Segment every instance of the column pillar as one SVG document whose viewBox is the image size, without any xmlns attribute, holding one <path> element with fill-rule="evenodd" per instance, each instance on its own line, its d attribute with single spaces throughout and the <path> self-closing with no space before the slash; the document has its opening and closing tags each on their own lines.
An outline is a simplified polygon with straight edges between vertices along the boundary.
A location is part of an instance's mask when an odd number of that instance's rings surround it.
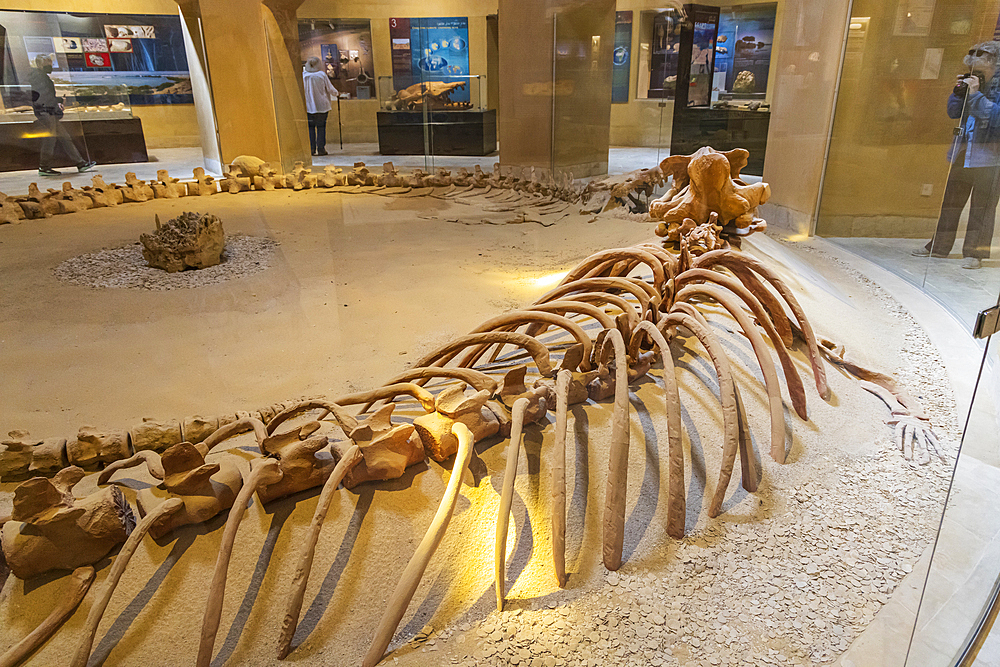
<svg viewBox="0 0 1000 667">
<path fill-rule="evenodd" d="M 615 0 L 538 0 L 527 3 L 520 0 L 499 0 L 498 13 L 499 91 L 504 103 L 498 129 L 502 164 L 506 165 L 531 166 L 571 173 L 578 177 L 607 173 L 610 126 L 612 59 L 614 36 Z"/>
<path fill-rule="evenodd" d="M 782 9 L 780 48 L 773 56 L 776 60 L 771 70 L 777 74 L 773 91 L 763 178 L 771 186 L 772 198 L 759 210 L 769 225 L 799 234 L 812 235 L 816 228 L 815 212 L 820 192 L 836 99 L 838 79 L 842 64 L 842 51 L 850 16 L 851 0 L 786 0 Z"/>
<path fill-rule="evenodd" d="M 302 90 L 301 67 L 298 43 L 296 11 L 303 0 L 178 0 L 183 23 L 206 168 L 217 172 L 239 155 L 254 155 L 288 171 L 297 159 L 310 164 L 306 118 Z"/>
</svg>

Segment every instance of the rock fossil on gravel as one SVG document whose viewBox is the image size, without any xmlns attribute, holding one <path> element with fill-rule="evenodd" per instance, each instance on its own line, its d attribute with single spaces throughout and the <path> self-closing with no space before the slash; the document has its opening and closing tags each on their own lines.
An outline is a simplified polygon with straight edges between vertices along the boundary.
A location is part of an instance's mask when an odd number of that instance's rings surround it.
<svg viewBox="0 0 1000 667">
<path fill-rule="evenodd" d="M 225 244 L 225 236 L 221 220 L 214 215 L 189 212 L 184 213 L 162 225 L 156 217 L 156 231 L 152 234 L 142 234 L 140 238 L 143 256 L 150 266 L 160 268 L 172 273 L 184 270 L 188 268 L 201 269 L 219 264 Z"/>
<path fill-rule="evenodd" d="M 59 280 L 74 284 L 100 289 L 116 288 L 154 290 L 194 289 L 240 279 L 268 269 L 271 263 L 277 243 L 273 239 L 235 234 L 227 237 L 223 263 L 204 269 L 171 273 L 149 266 L 142 255 L 142 245 L 138 241 L 119 248 L 106 249 L 73 257 L 63 262 L 52 271 Z"/>
</svg>

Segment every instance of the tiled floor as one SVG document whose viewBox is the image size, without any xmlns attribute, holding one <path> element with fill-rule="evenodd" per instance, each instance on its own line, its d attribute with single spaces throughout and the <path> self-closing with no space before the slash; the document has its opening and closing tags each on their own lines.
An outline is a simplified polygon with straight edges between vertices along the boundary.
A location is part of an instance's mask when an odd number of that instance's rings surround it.
<svg viewBox="0 0 1000 667">
<path fill-rule="evenodd" d="M 971 331 L 979 311 L 997 304 L 1000 293 L 1000 259 L 985 260 L 980 270 L 969 270 L 961 268 L 961 254 L 954 254 L 948 259 L 913 257 L 910 252 L 922 246 L 924 242 L 911 239 L 881 238 L 830 238 L 829 240 L 887 269 L 910 283 L 920 287 L 952 313 L 967 330 Z"/>
</svg>

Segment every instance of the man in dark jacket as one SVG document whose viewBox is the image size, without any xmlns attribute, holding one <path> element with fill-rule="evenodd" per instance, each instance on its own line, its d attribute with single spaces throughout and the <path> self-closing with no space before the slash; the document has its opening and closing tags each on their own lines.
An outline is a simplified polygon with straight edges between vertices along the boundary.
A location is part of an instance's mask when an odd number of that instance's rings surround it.
<svg viewBox="0 0 1000 667">
<path fill-rule="evenodd" d="M 961 213 L 971 196 L 971 206 L 963 247 L 963 269 L 979 269 L 983 260 L 989 257 L 1000 190 L 997 179 L 1000 174 L 1000 78 L 998 68 L 1000 57 L 1000 41 L 987 41 L 972 47 L 963 61 L 969 72 L 959 76 L 959 80 L 947 103 L 948 117 L 962 120 L 948 154 L 951 166 L 935 236 L 924 248 L 912 252 L 916 256 L 948 257 L 954 243 Z"/>
<path fill-rule="evenodd" d="M 83 159 L 66 130 L 60 124 L 64 109 L 62 99 L 56 96 L 55 87 L 49 75 L 53 69 L 50 56 L 40 55 L 35 58 L 35 66 L 29 73 L 28 78 L 32 91 L 31 95 L 33 110 L 43 135 L 38 170 L 39 175 L 59 177 L 60 173 L 52 168 L 52 161 L 56 144 L 60 145 L 66 154 L 77 166 L 78 172 L 85 172 L 93 168 L 97 163 Z"/>
</svg>

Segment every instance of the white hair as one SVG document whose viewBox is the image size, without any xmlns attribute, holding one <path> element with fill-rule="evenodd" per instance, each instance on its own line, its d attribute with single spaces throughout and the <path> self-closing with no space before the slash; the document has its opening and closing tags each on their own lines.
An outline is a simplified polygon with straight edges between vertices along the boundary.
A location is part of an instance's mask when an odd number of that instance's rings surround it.
<svg viewBox="0 0 1000 667">
<path fill-rule="evenodd" d="M 970 50 L 969 54 L 963 58 L 963 63 L 970 68 L 973 69 L 980 67 L 986 68 L 995 67 L 1000 56 L 1000 42 L 994 41 L 986 41 L 973 46 Z M 980 55 L 975 52 L 982 52 Z"/>
</svg>

